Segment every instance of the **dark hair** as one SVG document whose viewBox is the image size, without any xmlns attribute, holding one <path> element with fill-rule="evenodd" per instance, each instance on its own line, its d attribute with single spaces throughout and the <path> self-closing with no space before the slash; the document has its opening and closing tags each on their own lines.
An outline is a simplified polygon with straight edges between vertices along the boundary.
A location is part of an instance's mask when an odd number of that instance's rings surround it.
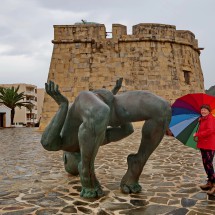
<svg viewBox="0 0 215 215">
<path fill-rule="evenodd" d="M 211 108 L 210 105 L 206 104 L 203 104 L 200 109 L 204 109 L 202 108 L 209 110 L 207 111 L 211 112 Z"/>
</svg>

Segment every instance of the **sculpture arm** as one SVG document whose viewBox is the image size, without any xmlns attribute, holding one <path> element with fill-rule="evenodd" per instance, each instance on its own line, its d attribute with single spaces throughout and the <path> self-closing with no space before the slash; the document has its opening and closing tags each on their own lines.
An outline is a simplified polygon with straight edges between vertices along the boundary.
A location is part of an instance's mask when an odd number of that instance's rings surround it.
<svg viewBox="0 0 215 215">
<path fill-rule="evenodd" d="M 110 127 L 106 129 L 106 136 L 104 142 L 101 144 L 103 145 L 107 144 L 111 142 L 115 142 L 120 140 L 128 136 L 134 132 L 134 131 L 132 123 L 126 123 L 122 125 L 117 127 Z"/>
<path fill-rule="evenodd" d="M 119 78 L 116 82 L 116 84 L 114 88 L 113 88 L 111 92 L 114 94 L 112 95 L 116 95 L 120 89 L 122 85 L 123 78 Z"/>
<path fill-rule="evenodd" d="M 50 82 L 45 84 L 45 88 L 48 95 L 49 95 L 56 101 L 59 106 L 59 109 L 56 114 L 47 127 L 44 132 L 41 139 L 41 143 L 46 150 L 51 151 L 57 151 L 62 149 L 62 139 L 60 134 L 66 118 L 68 110 L 68 102 L 67 98 L 62 95 L 58 89 L 58 85 L 55 85 L 53 81 L 52 83 L 50 80 Z"/>
</svg>

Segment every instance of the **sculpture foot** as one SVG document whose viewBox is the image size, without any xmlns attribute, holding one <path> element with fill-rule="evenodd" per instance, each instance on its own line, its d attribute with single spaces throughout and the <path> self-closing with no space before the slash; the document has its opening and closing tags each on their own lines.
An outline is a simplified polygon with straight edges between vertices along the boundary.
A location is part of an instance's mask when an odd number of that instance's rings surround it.
<svg viewBox="0 0 215 215">
<path fill-rule="evenodd" d="M 121 191 L 126 194 L 134 193 L 138 193 L 141 192 L 142 188 L 139 184 L 140 183 L 136 183 L 128 185 L 126 184 L 121 184 Z"/>
<path fill-rule="evenodd" d="M 104 193 L 101 187 L 97 187 L 99 188 L 82 188 L 82 190 L 80 194 L 81 197 L 86 198 L 98 198 L 104 196 Z"/>
</svg>

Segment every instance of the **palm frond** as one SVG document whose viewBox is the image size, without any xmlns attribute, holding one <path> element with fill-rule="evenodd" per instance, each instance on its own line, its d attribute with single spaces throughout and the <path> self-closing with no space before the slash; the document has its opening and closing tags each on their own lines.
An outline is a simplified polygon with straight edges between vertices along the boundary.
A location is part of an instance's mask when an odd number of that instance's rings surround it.
<svg viewBox="0 0 215 215">
<path fill-rule="evenodd" d="M 11 88 L 7 88 L 1 87 L 0 90 L 0 98 L 1 102 L 10 108 L 15 108 L 17 106 L 20 106 L 20 104 L 18 105 L 16 104 L 18 103 L 22 100 L 26 99 L 25 98 L 24 92 L 18 93 L 19 87 L 19 86 L 15 88 L 12 86 Z"/>
</svg>

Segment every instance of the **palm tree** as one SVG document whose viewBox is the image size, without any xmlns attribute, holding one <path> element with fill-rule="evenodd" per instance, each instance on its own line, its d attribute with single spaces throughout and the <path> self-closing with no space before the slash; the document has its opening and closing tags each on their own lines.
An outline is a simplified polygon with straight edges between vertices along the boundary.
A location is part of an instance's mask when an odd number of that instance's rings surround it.
<svg viewBox="0 0 215 215">
<path fill-rule="evenodd" d="M 12 86 L 13 87 L 9 88 L 0 87 L 0 103 L 5 105 L 10 108 L 11 108 L 11 124 L 15 123 L 14 122 L 15 110 L 16 107 L 22 108 L 20 107 L 26 107 L 30 104 L 34 105 L 30 102 L 25 102 L 20 100 L 24 100 L 25 98 L 24 92 L 18 93 L 19 87 L 19 86 L 15 88 Z"/>
</svg>

